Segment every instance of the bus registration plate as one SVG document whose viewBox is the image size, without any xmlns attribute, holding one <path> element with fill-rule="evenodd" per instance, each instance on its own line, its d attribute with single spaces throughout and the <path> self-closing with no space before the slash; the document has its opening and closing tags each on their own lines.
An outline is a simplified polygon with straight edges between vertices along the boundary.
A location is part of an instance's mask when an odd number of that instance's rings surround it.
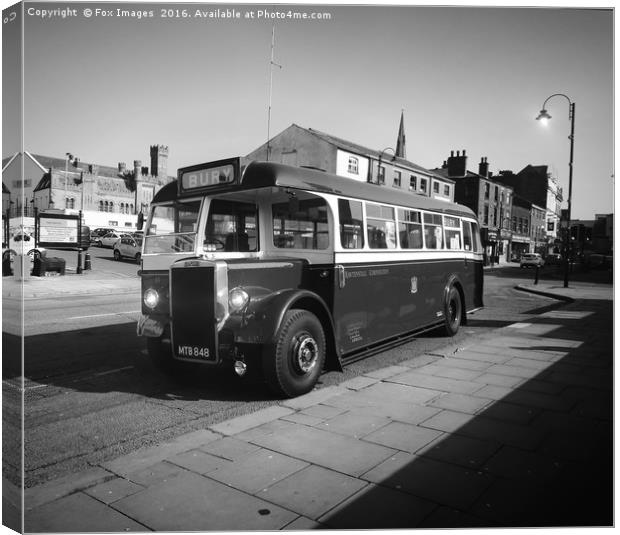
<svg viewBox="0 0 620 535">
<path fill-rule="evenodd" d="M 185 358 L 201 359 L 208 360 L 212 360 L 211 352 L 209 347 L 194 346 L 182 345 L 177 346 L 177 353 L 178 357 Z"/>
</svg>

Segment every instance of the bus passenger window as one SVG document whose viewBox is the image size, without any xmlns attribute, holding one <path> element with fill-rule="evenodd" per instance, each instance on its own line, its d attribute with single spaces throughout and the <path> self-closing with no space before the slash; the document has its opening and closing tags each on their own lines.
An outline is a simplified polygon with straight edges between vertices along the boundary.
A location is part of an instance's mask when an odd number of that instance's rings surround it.
<svg viewBox="0 0 620 535">
<path fill-rule="evenodd" d="M 424 238 L 426 249 L 443 249 L 442 240 L 442 216 L 438 214 L 424 213 Z"/>
<path fill-rule="evenodd" d="M 327 213 L 327 206 L 324 199 L 317 197 L 309 199 L 302 199 L 295 203 L 295 213 L 290 212 L 291 203 L 277 203 L 272 206 L 273 238 L 274 246 L 278 248 L 303 249 L 323 250 L 329 247 L 329 237 Z"/>
<path fill-rule="evenodd" d="M 463 221 L 463 239 L 464 249 L 467 251 L 473 251 L 473 246 L 471 229 L 470 222 Z"/>
<path fill-rule="evenodd" d="M 394 218 L 394 208 L 387 206 L 366 203 L 367 221 L 367 227 L 369 246 L 372 249 L 396 249 L 396 230 Z"/>
<path fill-rule="evenodd" d="M 480 238 L 479 228 L 477 223 L 473 222 L 471 223 L 472 229 L 473 240 L 474 248 L 474 252 L 481 253 L 482 251 L 482 246 Z"/>
<path fill-rule="evenodd" d="M 421 217 L 420 212 L 410 210 L 398 209 L 399 227 L 399 237 L 400 247 L 403 249 L 420 249 L 423 247 L 422 228 Z"/>
<path fill-rule="evenodd" d="M 362 220 L 363 222 L 362 204 L 361 202 L 342 199 L 338 199 L 339 221 L 339 226 L 341 245 L 343 249 L 362 249 L 364 246 L 364 238 Z"/>
<path fill-rule="evenodd" d="M 459 218 L 450 216 L 444 216 L 445 240 L 446 248 L 452 250 L 459 250 L 462 248 L 461 231 L 461 223 Z"/>
</svg>

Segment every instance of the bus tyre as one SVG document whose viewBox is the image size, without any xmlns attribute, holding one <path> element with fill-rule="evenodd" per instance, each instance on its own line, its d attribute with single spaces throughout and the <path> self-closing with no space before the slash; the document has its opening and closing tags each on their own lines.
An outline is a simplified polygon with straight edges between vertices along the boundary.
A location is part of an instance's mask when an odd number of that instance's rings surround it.
<svg viewBox="0 0 620 535">
<path fill-rule="evenodd" d="M 446 298 L 444 316 L 445 316 L 444 331 L 447 336 L 453 336 L 457 334 L 462 320 L 462 305 L 460 293 L 457 288 L 451 285 Z"/>
<path fill-rule="evenodd" d="M 263 355 L 263 366 L 264 376 L 268 385 L 276 394 L 288 397 L 294 397 L 307 393 L 313 389 L 322 371 L 325 359 L 326 345 L 325 335 L 321 324 L 315 315 L 308 311 L 299 309 L 294 309 L 287 312 L 276 336 L 274 345 L 269 345 Z"/>
</svg>

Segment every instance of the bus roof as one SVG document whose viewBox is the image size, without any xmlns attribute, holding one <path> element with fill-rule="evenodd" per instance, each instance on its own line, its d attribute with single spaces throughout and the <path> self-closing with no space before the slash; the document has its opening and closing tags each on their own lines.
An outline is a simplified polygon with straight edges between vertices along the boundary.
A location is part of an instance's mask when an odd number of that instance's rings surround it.
<svg viewBox="0 0 620 535">
<path fill-rule="evenodd" d="M 216 194 L 238 190 L 244 190 L 277 186 L 325 193 L 374 202 L 383 203 L 409 208 L 433 211 L 475 218 L 474 212 L 466 206 L 406 192 L 397 189 L 365 183 L 313 169 L 291 166 L 278 163 L 253 161 L 244 168 L 240 184 L 228 185 L 212 188 L 212 193 Z M 165 202 L 179 199 L 178 192 L 178 181 L 173 181 L 160 189 L 153 198 L 153 203 Z"/>
<path fill-rule="evenodd" d="M 370 184 L 312 169 L 296 167 L 272 162 L 251 162 L 245 169 L 242 179 L 242 187 L 251 189 L 260 187 L 277 186 L 328 193 L 351 198 L 424 210 L 434 211 L 475 218 L 474 212 L 466 206 L 406 192 L 392 188 Z"/>
</svg>

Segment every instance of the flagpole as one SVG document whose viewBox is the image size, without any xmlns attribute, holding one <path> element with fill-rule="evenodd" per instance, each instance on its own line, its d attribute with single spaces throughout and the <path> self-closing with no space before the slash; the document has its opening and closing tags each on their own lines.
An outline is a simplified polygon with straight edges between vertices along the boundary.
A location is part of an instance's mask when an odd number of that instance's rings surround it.
<svg viewBox="0 0 620 535">
<path fill-rule="evenodd" d="M 273 67 L 274 65 L 282 69 L 282 66 L 274 62 L 275 36 L 275 25 L 273 25 L 272 28 L 271 54 L 270 61 L 270 75 L 269 92 L 268 113 L 267 136 L 267 151 L 266 160 L 269 161 L 270 157 L 270 125 L 271 121 L 272 99 L 273 77 Z"/>
</svg>

